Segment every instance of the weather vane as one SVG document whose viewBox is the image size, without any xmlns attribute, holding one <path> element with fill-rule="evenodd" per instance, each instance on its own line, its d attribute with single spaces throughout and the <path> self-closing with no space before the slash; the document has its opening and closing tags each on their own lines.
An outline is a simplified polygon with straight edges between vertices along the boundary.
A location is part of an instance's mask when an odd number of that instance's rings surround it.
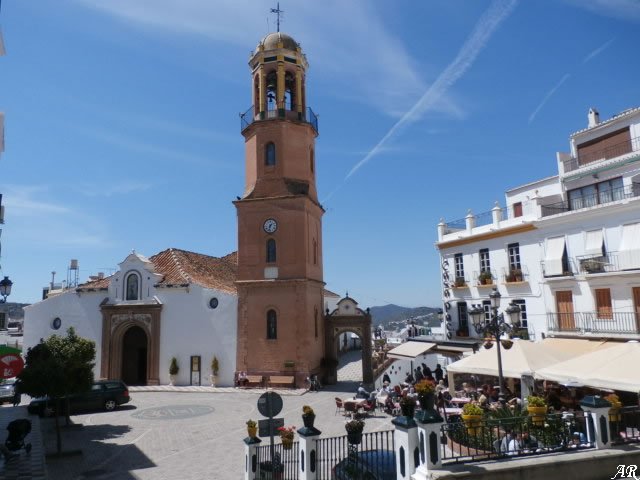
<svg viewBox="0 0 640 480">
<path fill-rule="evenodd" d="M 280 30 L 280 16 L 285 12 L 282 10 L 280 10 L 279 3 L 278 1 L 277 6 L 277 8 L 273 9 L 272 7 L 270 10 L 271 13 L 275 13 L 277 17 L 277 32 L 281 31 Z"/>
</svg>

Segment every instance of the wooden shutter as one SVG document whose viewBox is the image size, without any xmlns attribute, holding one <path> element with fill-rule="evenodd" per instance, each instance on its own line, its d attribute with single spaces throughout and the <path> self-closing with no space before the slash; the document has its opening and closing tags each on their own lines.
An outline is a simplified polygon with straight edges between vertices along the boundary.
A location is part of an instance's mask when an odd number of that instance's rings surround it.
<svg viewBox="0 0 640 480">
<path fill-rule="evenodd" d="M 596 296 L 597 316 L 598 319 L 613 319 L 612 305 L 611 298 L 610 289 L 595 289 Z"/>
<path fill-rule="evenodd" d="M 572 291 L 556 291 L 556 301 L 559 329 L 562 331 L 568 331 L 575 330 L 575 322 L 572 297 Z"/>
</svg>

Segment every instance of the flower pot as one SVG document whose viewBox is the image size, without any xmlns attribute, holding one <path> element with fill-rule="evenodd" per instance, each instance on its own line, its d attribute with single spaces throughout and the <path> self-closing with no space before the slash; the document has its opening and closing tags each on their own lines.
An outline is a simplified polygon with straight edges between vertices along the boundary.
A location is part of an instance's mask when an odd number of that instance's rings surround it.
<svg viewBox="0 0 640 480">
<path fill-rule="evenodd" d="M 309 428 L 313 428 L 314 426 L 315 416 L 316 418 L 315 414 L 311 415 L 302 415 L 302 416 L 304 427 Z"/>
<path fill-rule="evenodd" d="M 548 407 L 546 406 L 537 407 L 535 406 L 528 406 L 527 408 L 528 412 L 532 419 L 533 424 L 539 426 L 544 425 L 547 411 Z"/>
<path fill-rule="evenodd" d="M 620 410 L 622 406 L 622 403 L 618 401 L 618 402 L 613 401 L 611 402 L 612 406 L 609 411 L 609 420 L 614 422 L 618 422 L 622 419 L 621 417 Z"/>
<path fill-rule="evenodd" d="M 474 415 L 462 414 L 461 416 L 464 423 L 467 429 L 467 433 L 470 435 L 476 435 L 480 433 L 481 428 L 480 428 L 483 417 L 482 415 Z"/>
<path fill-rule="evenodd" d="M 288 450 L 292 449 L 293 443 L 293 439 L 294 438 L 290 437 L 281 436 L 281 440 L 282 446 L 284 450 Z"/>
<path fill-rule="evenodd" d="M 358 445 L 361 443 L 362 439 L 362 432 L 347 432 L 347 440 L 349 444 L 354 445 Z"/>
<path fill-rule="evenodd" d="M 424 410 L 433 410 L 435 405 L 435 394 L 433 393 L 429 393 L 427 394 L 423 394 L 419 396 L 419 400 L 421 408 Z"/>
<path fill-rule="evenodd" d="M 252 438 L 256 438 L 257 436 L 257 426 L 252 427 L 248 426 L 247 427 L 247 432 L 249 437 Z"/>
<path fill-rule="evenodd" d="M 169 378 L 169 384 L 170 386 L 174 386 L 176 382 L 177 376 L 178 375 L 171 375 L 170 373 Z"/>
</svg>

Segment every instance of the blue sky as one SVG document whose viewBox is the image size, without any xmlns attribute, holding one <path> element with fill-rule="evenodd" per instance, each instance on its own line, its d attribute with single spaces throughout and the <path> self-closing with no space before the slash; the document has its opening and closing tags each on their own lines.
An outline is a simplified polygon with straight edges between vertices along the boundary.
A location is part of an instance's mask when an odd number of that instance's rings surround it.
<svg viewBox="0 0 640 480">
<path fill-rule="evenodd" d="M 569 134 L 586 126 L 589 106 L 597 107 L 603 119 L 639 104 L 640 65 L 633 55 L 640 43 L 640 4 L 634 0 L 482 0 L 398 1 L 366 0 L 282 1 L 284 18 L 281 29 L 301 43 L 310 63 L 307 82 L 308 105 L 321 116 L 316 151 L 319 197 L 327 211 L 323 219 L 324 274 L 327 287 L 342 295 L 347 291 L 364 307 L 392 303 L 409 306 L 441 304 L 438 255 L 434 245 L 438 220 L 462 218 L 470 207 L 476 213 L 489 210 L 497 199 L 504 204 L 504 190 L 556 173 L 555 151 L 567 151 Z M 132 249 L 149 256 L 171 246 L 221 257 L 237 248 L 236 212 L 232 202 L 244 187 L 244 147 L 238 115 L 251 105 L 248 57 L 260 38 L 276 27 L 269 10 L 276 3 L 259 0 L 72 0 L 4 1 L 0 18 L 7 56 L 0 58 L 0 110 L 5 112 L 5 150 L 0 161 L 0 188 L 7 211 L 2 236 L 2 273 L 14 280 L 13 301 L 36 302 L 54 270 L 62 281 L 71 257 L 79 260 L 81 281 L 101 270 L 110 274 Z"/>
</svg>

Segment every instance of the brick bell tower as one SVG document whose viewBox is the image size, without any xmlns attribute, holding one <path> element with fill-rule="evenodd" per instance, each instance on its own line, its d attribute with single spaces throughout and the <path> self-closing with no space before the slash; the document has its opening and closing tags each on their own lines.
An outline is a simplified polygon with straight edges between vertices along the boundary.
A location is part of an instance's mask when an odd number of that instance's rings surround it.
<svg viewBox="0 0 640 480">
<path fill-rule="evenodd" d="M 297 386 L 304 386 L 305 377 L 318 371 L 324 351 L 322 239 L 322 216 L 324 211 L 317 198 L 314 146 L 318 130 L 317 117 L 306 104 L 305 77 L 308 63 L 298 43 L 291 36 L 278 32 L 263 37 L 250 59 L 253 106 L 241 118 L 241 132 L 245 139 L 245 188 L 242 198 L 234 202 L 238 218 L 238 329 L 236 369 L 252 375 L 280 375 L 295 376 Z"/>
</svg>

